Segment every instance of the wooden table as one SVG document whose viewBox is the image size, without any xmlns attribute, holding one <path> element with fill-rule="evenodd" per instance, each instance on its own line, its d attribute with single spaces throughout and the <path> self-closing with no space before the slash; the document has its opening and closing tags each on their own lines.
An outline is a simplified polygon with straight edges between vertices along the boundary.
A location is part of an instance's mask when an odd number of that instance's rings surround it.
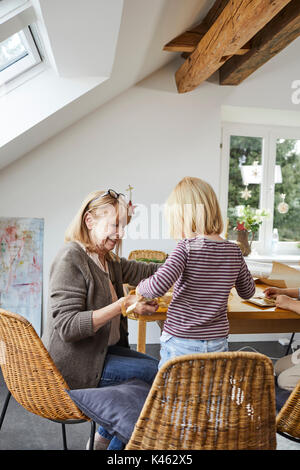
<svg viewBox="0 0 300 470">
<path fill-rule="evenodd" d="M 241 299 L 237 294 L 234 288 L 229 299 L 228 308 L 228 316 L 230 327 L 230 334 L 277 333 L 300 332 L 300 315 L 287 310 L 271 307 L 266 308 L 257 306 Z M 145 353 L 146 345 L 146 326 L 148 322 L 166 319 L 167 311 L 160 308 L 157 313 L 150 315 L 131 315 L 127 317 L 138 321 L 138 334 L 137 351 Z M 268 287 L 261 284 L 256 284 L 256 294 Z"/>
</svg>

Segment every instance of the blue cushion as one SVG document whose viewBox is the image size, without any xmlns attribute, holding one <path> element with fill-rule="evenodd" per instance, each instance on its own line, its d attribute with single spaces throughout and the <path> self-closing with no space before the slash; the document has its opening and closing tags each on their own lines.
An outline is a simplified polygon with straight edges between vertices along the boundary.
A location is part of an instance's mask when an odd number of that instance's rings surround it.
<svg viewBox="0 0 300 470">
<path fill-rule="evenodd" d="M 129 440 L 148 394 L 151 386 L 145 382 L 137 379 L 132 379 L 117 385 L 109 386 L 98 388 L 71 390 L 66 391 L 82 412 L 104 428 L 109 433 L 119 438 L 125 445 Z"/>
</svg>

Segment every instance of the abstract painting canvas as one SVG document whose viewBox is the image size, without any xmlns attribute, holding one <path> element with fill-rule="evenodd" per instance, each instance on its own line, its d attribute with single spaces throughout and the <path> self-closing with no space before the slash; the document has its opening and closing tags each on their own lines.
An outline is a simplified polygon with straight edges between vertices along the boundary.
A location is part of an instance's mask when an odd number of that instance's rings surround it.
<svg viewBox="0 0 300 470">
<path fill-rule="evenodd" d="M 12 218 L 0 217 L 0 308 L 2 308 L 21 315 L 28 319 L 34 327 L 39 336 L 41 333 L 42 299 L 43 273 L 43 246 L 44 220 L 36 218 Z"/>
</svg>

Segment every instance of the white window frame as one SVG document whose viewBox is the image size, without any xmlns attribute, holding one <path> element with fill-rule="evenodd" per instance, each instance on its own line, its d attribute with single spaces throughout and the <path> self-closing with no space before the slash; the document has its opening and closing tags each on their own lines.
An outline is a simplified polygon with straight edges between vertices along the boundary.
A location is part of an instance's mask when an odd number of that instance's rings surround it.
<svg viewBox="0 0 300 470">
<path fill-rule="evenodd" d="M 43 51 L 44 48 L 40 41 L 39 33 L 37 25 L 37 17 L 35 9 L 29 0 L 20 1 L 18 0 L 4 0 L 0 10 L 0 42 L 4 41 L 15 34 L 22 31 L 26 35 L 26 40 L 29 46 L 29 55 L 8 67 L 0 73 L 0 97 L 8 93 L 45 69 L 45 57 Z"/>
<path fill-rule="evenodd" d="M 277 248 L 276 253 L 272 253 L 273 212 L 274 208 L 274 178 L 276 159 L 276 145 L 277 139 L 291 139 L 300 140 L 300 129 L 291 127 L 258 125 L 239 123 L 235 123 L 223 122 L 222 127 L 221 164 L 220 193 L 220 202 L 223 218 L 227 219 L 228 196 L 229 174 L 230 144 L 230 137 L 235 135 L 237 136 L 258 137 L 262 138 L 262 162 L 263 170 L 262 181 L 260 189 L 260 208 L 270 209 L 270 216 L 263 221 L 259 233 L 259 240 L 252 243 L 253 247 L 259 255 L 270 256 L 276 257 L 276 255 L 296 255 L 300 256 L 300 251 L 297 245 L 300 242 L 279 242 Z"/>
<path fill-rule="evenodd" d="M 41 58 L 33 38 L 32 33 L 28 27 L 19 32 L 23 37 L 26 44 L 27 48 L 28 55 L 19 60 L 0 72 L 0 86 L 8 83 L 27 71 L 41 62 Z"/>
</svg>

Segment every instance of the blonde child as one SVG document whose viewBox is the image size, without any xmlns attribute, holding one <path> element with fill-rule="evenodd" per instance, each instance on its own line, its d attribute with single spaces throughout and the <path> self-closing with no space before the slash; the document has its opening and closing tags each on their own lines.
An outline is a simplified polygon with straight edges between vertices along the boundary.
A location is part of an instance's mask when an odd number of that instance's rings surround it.
<svg viewBox="0 0 300 470">
<path fill-rule="evenodd" d="M 161 338 L 161 357 L 159 368 L 168 360 L 180 355 L 204 352 L 228 351 L 228 341 L 229 325 L 227 315 L 227 302 L 231 290 L 234 285 L 239 295 L 245 299 L 252 297 L 255 291 L 255 284 L 237 244 L 224 239 L 219 235 L 224 231 L 220 208 L 215 193 L 210 185 L 199 178 L 185 177 L 176 186 L 169 197 L 166 206 L 171 236 L 176 239 L 181 239 L 166 261 L 155 274 L 139 283 L 137 287 L 137 294 L 149 298 L 162 297 L 174 284 L 174 290 Z"/>
</svg>

